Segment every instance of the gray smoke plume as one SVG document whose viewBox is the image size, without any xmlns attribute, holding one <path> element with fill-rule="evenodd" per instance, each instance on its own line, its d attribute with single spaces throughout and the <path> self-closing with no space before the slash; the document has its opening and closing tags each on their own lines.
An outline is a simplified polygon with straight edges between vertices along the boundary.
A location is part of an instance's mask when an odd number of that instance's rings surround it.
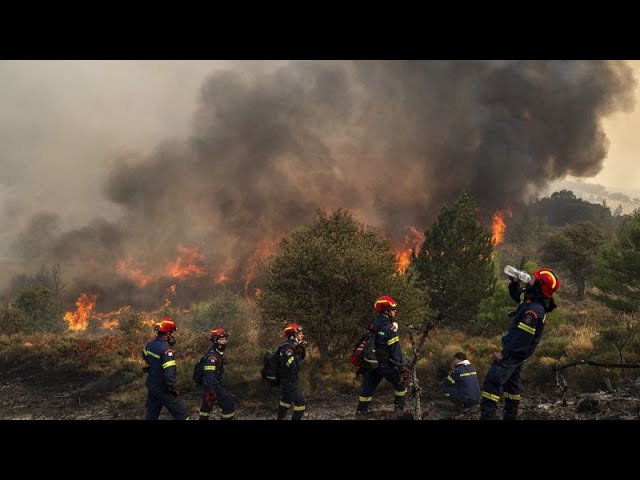
<svg viewBox="0 0 640 480">
<path fill-rule="evenodd" d="M 234 68 L 211 75 L 201 87 L 190 139 L 163 144 L 141 161 L 121 158 L 110 173 L 105 189 L 108 200 L 121 207 L 124 214 L 117 223 L 99 219 L 80 229 L 59 233 L 55 215 L 35 216 L 16 244 L 25 266 L 47 261 L 60 263 L 80 281 L 91 278 L 94 283 L 114 284 L 116 262 L 128 256 L 138 264 L 158 267 L 177 257 L 177 244 L 198 250 L 210 276 L 226 266 L 238 282 L 247 275 L 249 259 L 261 239 L 273 239 L 312 219 L 317 208 L 347 207 L 358 220 L 380 228 L 394 241 L 400 241 L 412 224 L 420 230 L 427 229 L 444 203 L 451 204 L 463 189 L 473 194 L 485 215 L 530 198 L 551 181 L 568 176 L 593 176 L 600 171 L 609 146 L 600 121 L 609 113 L 632 108 L 635 83 L 631 69 L 622 61 L 389 61 L 325 62 L 291 62 L 272 71 Z"/>
</svg>

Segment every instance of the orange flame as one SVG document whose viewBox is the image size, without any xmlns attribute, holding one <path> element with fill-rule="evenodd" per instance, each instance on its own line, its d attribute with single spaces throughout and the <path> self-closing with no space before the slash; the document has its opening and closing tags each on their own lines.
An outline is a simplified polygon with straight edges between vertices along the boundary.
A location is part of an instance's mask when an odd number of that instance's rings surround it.
<svg viewBox="0 0 640 480">
<path fill-rule="evenodd" d="M 175 278 L 181 279 L 190 276 L 201 276 L 206 274 L 205 262 L 201 254 L 194 248 L 190 248 L 181 244 L 177 244 L 178 256 L 174 261 L 167 262 L 161 272 L 149 273 L 145 273 L 143 267 L 135 263 L 132 257 L 127 257 L 117 262 L 116 268 L 116 272 L 132 280 L 139 288 L 143 288 L 147 285 L 164 277 Z"/>
<path fill-rule="evenodd" d="M 142 288 L 156 279 L 153 276 L 145 274 L 140 266 L 135 265 L 132 257 L 128 257 L 117 262 L 116 268 L 116 272 L 132 280 L 139 288 Z"/>
<path fill-rule="evenodd" d="M 78 298 L 75 303 L 77 310 L 74 312 L 66 312 L 63 319 L 67 322 L 69 330 L 81 331 L 86 330 L 88 323 L 88 318 L 96 303 L 97 294 L 90 294 L 82 293 Z"/>
<path fill-rule="evenodd" d="M 197 249 L 192 249 L 180 244 L 179 243 L 176 247 L 180 254 L 178 258 L 174 262 L 167 265 L 164 270 L 164 275 L 173 278 L 183 278 L 192 275 L 199 276 L 205 275 L 206 271 L 203 264 L 203 259 Z"/>
<path fill-rule="evenodd" d="M 496 246 L 504 242 L 504 236 L 506 229 L 506 223 L 505 225 L 503 214 L 506 214 L 510 219 L 512 216 L 512 211 L 510 207 L 508 207 L 504 210 L 498 210 L 493 214 L 492 219 L 492 225 L 491 229 L 492 235 L 492 239 L 494 246 Z"/>
<path fill-rule="evenodd" d="M 424 233 L 418 231 L 416 227 L 410 225 L 409 229 L 409 233 L 405 236 L 402 244 L 399 248 L 395 250 L 396 264 L 396 271 L 401 274 L 404 274 L 411 261 L 411 255 L 413 251 L 417 255 L 419 252 L 421 247 L 424 243 L 425 239 Z"/>
<path fill-rule="evenodd" d="M 223 266 L 218 269 L 214 275 L 215 279 L 215 284 L 222 284 L 228 281 L 231 275 L 236 268 L 236 262 L 232 259 L 228 259 L 223 265 Z"/>
<path fill-rule="evenodd" d="M 131 306 L 127 305 L 122 307 L 117 310 L 109 312 L 101 313 L 93 313 L 91 316 L 102 322 L 101 324 L 102 328 L 107 329 L 114 329 L 119 326 L 120 322 L 118 317 L 122 314 L 127 312 L 131 310 Z"/>
<path fill-rule="evenodd" d="M 245 296 L 248 296 L 248 287 L 255 277 L 259 263 L 263 261 L 272 254 L 277 245 L 280 238 L 279 237 L 271 240 L 260 240 L 257 244 L 249 260 L 249 264 L 247 270 L 247 274 L 245 280 Z"/>
</svg>

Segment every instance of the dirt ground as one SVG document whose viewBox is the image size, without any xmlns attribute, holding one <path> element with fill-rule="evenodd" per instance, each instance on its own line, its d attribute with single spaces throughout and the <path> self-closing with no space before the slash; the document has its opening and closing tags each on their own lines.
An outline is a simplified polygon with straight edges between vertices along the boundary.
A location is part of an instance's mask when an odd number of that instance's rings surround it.
<svg viewBox="0 0 640 480">
<path fill-rule="evenodd" d="M 108 400 L 109 393 L 126 383 L 125 379 L 114 377 L 94 377 L 72 371 L 56 371 L 54 375 L 36 366 L 23 365 L 16 367 L 0 368 L 3 372 L 0 382 L 0 420 L 135 420 L 144 418 L 144 400 L 139 403 L 115 403 Z M 640 420 L 640 378 L 631 387 L 617 391 L 586 393 L 568 392 L 566 404 L 562 402 L 559 392 L 544 396 L 540 394 L 523 394 L 519 418 L 526 420 Z M 355 392 L 351 395 L 343 394 L 325 398 L 307 395 L 307 410 L 304 418 L 308 420 L 353 420 L 357 397 Z M 274 420 L 278 402 L 278 389 L 266 387 L 260 399 L 239 399 L 236 408 L 236 419 L 241 420 Z M 423 420 L 479 420 L 479 408 L 475 407 L 465 412 L 458 411 L 446 398 L 432 397 L 423 392 L 422 399 Z M 411 419 L 411 415 L 399 418 L 393 414 L 393 395 L 390 390 L 381 388 L 372 405 L 376 411 L 369 420 Z M 199 401 L 195 392 L 182 395 L 190 410 L 190 419 L 196 419 Z M 164 410 L 160 419 L 169 419 Z M 408 405 L 412 405 L 412 400 L 408 398 Z"/>
</svg>

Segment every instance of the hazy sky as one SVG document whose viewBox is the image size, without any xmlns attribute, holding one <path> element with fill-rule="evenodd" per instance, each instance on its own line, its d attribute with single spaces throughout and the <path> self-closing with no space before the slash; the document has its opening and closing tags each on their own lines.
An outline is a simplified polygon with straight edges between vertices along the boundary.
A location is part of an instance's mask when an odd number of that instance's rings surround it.
<svg viewBox="0 0 640 480">
<path fill-rule="evenodd" d="M 598 175 L 592 178 L 589 182 L 598 183 L 613 188 L 626 189 L 640 191 L 640 86 L 636 86 L 636 108 L 631 112 L 617 112 L 604 119 L 604 127 L 610 141 L 609 151 L 602 170 Z M 633 66 L 635 78 L 640 82 L 640 60 L 628 61 Z"/>
<path fill-rule="evenodd" d="M 408 225 L 426 226 L 443 203 L 453 200 L 462 187 L 471 190 L 487 213 L 539 191 L 549 178 L 561 178 L 568 172 L 597 173 L 607 146 L 599 126 L 610 140 L 602 171 L 590 180 L 611 188 L 640 189 L 639 107 L 630 113 L 633 79 L 623 62 L 400 62 L 64 61 L 0 61 L 0 259 L 10 260 L 21 249 L 21 261 L 28 265 L 83 254 L 82 265 L 92 265 L 91 257 L 100 248 L 117 255 L 150 253 L 150 246 L 162 247 L 157 256 L 172 254 L 176 241 L 209 247 L 211 263 L 250 256 L 258 240 L 306 221 L 317 206 L 350 208 L 358 219 L 399 236 Z M 632 62 L 636 78 L 640 78 L 640 62 Z"/>
<path fill-rule="evenodd" d="M 102 211 L 104 215 L 113 216 L 115 207 L 105 199 L 102 190 L 105 177 L 116 158 L 130 154 L 145 155 L 160 142 L 184 138 L 189 132 L 197 99 L 197 93 L 206 75 L 229 64 L 223 61 L 0 61 L 0 200 L 19 198 L 15 205 L 11 200 L 2 207 L 6 210 L 21 209 L 25 215 L 44 208 L 64 213 L 62 220 L 78 226 Z M 86 198 L 87 202 L 77 202 L 76 198 Z M 13 218 L 25 218 L 22 214 Z"/>
</svg>

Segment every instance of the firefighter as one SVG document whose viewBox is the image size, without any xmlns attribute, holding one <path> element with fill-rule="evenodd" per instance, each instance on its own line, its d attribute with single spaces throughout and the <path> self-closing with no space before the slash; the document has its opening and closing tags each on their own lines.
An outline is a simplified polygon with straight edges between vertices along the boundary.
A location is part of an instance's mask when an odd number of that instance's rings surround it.
<svg viewBox="0 0 640 480">
<path fill-rule="evenodd" d="M 210 333 L 209 339 L 212 343 L 211 347 L 205 354 L 202 362 L 203 366 L 202 387 L 202 401 L 199 413 L 199 420 L 208 420 L 214 404 L 218 404 L 221 409 L 221 420 L 232 420 L 234 417 L 235 402 L 234 398 L 221 384 L 225 364 L 224 351 L 227 346 L 229 335 L 222 327 L 214 330 Z"/>
<path fill-rule="evenodd" d="M 502 350 L 493 354 L 493 362 L 485 378 L 481 395 L 481 420 L 497 420 L 497 410 L 502 390 L 505 402 L 503 420 L 515 420 L 517 417 L 522 387 L 520 375 L 524 361 L 532 355 L 543 334 L 546 314 L 557 308 L 552 295 L 560 288 L 560 282 L 554 272 L 548 268 L 543 268 L 534 272 L 534 282 L 522 290 L 518 280 L 512 278 L 509 287 L 510 296 L 519 304 L 518 308 L 509 315 L 513 317 L 512 325 L 502 340 Z M 521 294 L 524 293 L 524 300 L 520 303 Z"/>
<path fill-rule="evenodd" d="M 302 326 L 296 323 L 289 323 L 284 330 L 284 335 L 286 340 L 279 349 L 279 371 L 281 395 L 277 415 L 277 420 L 283 420 L 287 414 L 288 411 L 292 406 L 293 412 L 290 420 L 299 420 L 303 417 L 305 410 L 305 400 L 303 395 L 298 386 L 298 376 L 301 369 L 302 363 L 306 355 L 306 348 L 307 342 L 304 338 L 304 334 Z"/>
<path fill-rule="evenodd" d="M 465 353 L 459 352 L 455 354 L 451 363 L 451 372 L 440 384 L 441 389 L 449 399 L 460 409 L 465 409 L 479 404 L 481 392 L 476 370 L 471 364 Z"/>
<path fill-rule="evenodd" d="M 176 388 L 176 361 L 174 351 L 171 347 L 177 342 L 173 334 L 177 328 L 175 322 L 169 317 L 164 317 L 153 326 L 157 334 L 156 338 L 147 344 L 143 350 L 143 358 L 148 365 L 142 369 L 147 373 L 146 386 L 148 391 L 146 407 L 146 420 L 157 420 L 159 416 L 163 406 L 167 408 L 174 420 L 186 420 L 188 415 L 187 409 Z"/>
<path fill-rule="evenodd" d="M 362 384 L 356 413 L 356 417 L 369 415 L 369 404 L 378 385 L 383 378 L 393 385 L 395 398 L 394 403 L 394 410 L 396 414 L 402 414 L 405 410 L 405 406 L 409 373 L 400 345 L 397 324 L 393 320 L 396 314 L 397 303 L 390 296 L 381 296 L 374 302 L 374 309 L 377 314 L 369 328 L 376 333 L 375 339 L 376 355 L 378 362 L 378 367 L 372 370 L 363 371 Z"/>
</svg>

